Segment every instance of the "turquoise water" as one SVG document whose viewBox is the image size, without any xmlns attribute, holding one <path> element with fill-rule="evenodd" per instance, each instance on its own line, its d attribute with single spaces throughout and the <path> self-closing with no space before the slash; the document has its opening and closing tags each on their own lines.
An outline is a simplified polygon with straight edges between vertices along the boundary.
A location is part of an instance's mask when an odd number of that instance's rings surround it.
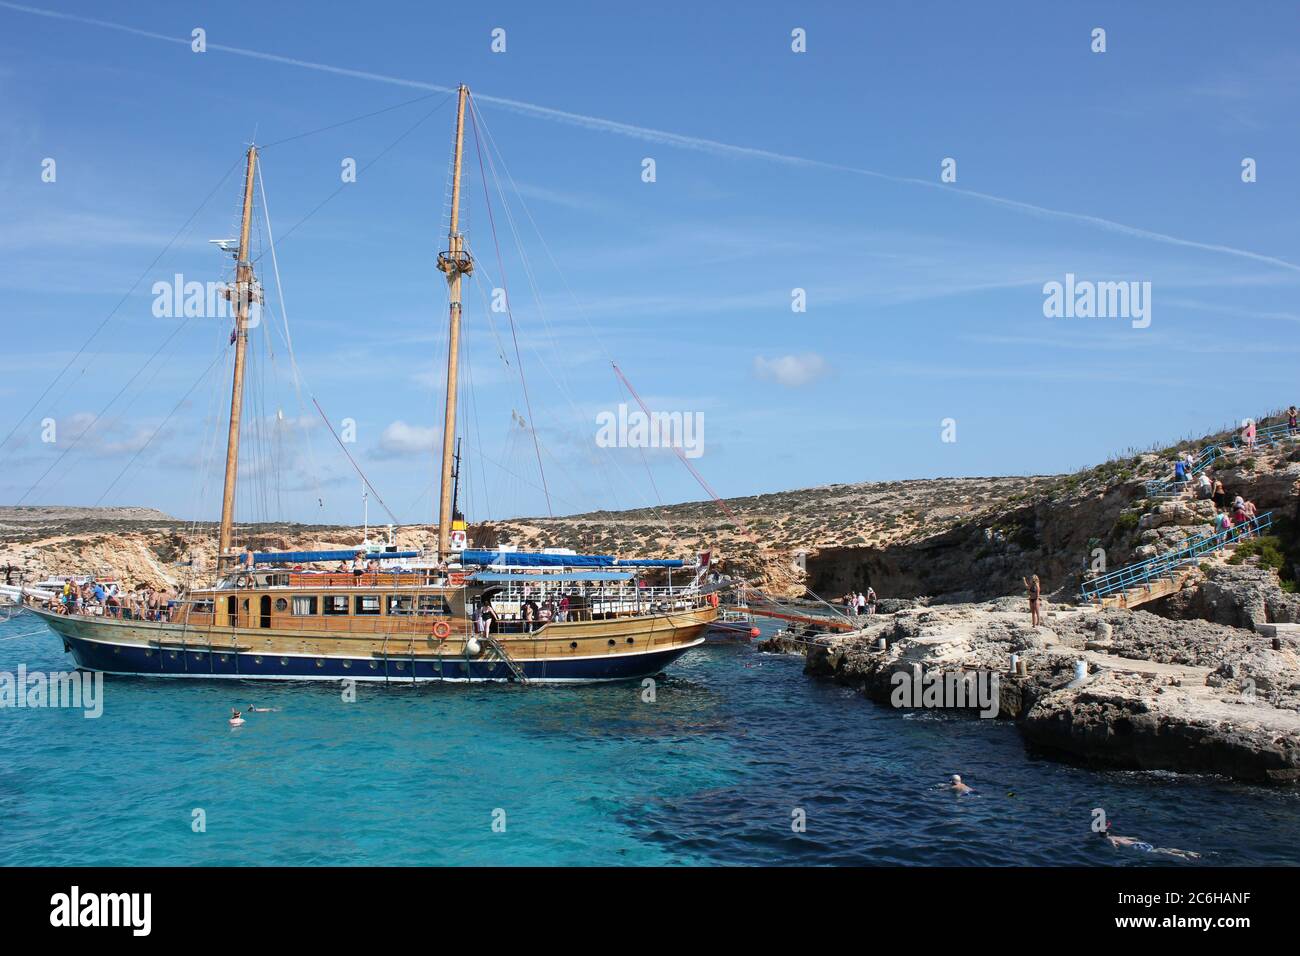
<svg viewBox="0 0 1300 956">
<path fill-rule="evenodd" d="M 1113 850 L 1089 833 L 1090 810 L 1104 806 L 1118 833 L 1205 854 L 1205 862 L 1231 865 L 1300 863 L 1300 792 L 1240 786 L 1217 778 L 1093 771 L 1033 757 L 1009 723 L 929 714 L 903 715 L 801 674 L 802 661 L 723 644 L 692 651 L 659 680 L 655 703 L 642 702 L 640 685 L 565 688 L 358 686 L 356 703 L 346 703 L 336 686 L 106 678 L 104 715 L 96 721 L 59 709 L 0 709 L 0 864 L 288 864 L 1012 864 L 1147 865 L 1160 860 L 1139 852 Z M 0 625 L 0 671 L 67 669 L 59 640 L 27 615 Z M 281 709 L 229 728 L 229 709 L 251 703 Z M 956 798 L 939 787 L 955 771 L 978 789 L 976 797 Z M 791 832 L 794 810 L 806 813 L 806 833 Z M 196 808 L 205 811 L 206 833 L 191 829 Z M 497 810 L 504 811 L 505 832 L 492 831 Z"/>
</svg>

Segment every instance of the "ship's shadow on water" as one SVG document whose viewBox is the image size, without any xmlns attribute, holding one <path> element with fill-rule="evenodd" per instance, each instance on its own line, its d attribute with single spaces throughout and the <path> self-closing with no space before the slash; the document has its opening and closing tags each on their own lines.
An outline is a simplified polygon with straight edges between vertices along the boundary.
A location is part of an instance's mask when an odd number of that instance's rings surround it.
<svg viewBox="0 0 1300 956">
<path fill-rule="evenodd" d="M 1300 799 L 1294 791 L 1248 787 L 1215 778 L 1092 770 L 1029 754 L 1012 723 L 961 716 L 905 715 L 840 686 L 805 677 L 801 658 L 761 654 L 747 645 L 706 645 L 687 654 L 649 687 L 641 682 L 578 686 L 358 684 L 350 703 L 339 684 L 105 678 L 103 716 L 89 721 L 73 710 L 0 709 L 0 864 L 599 864 L 1200 865 L 1107 846 L 1090 831 L 1093 809 L 1103 807 L 1116 832 L 1160 846 L 1197 851 L 1211 864 L 1297 863 Z M 34 634 L 22 618 L 0 625 L 0 671 L 71 669 L 54 634 Z M 959 798 L 942 786 L 956 772 L 977 791 Z M 246 711 L 242 728 L 228 725 L 232 706 Z"/>
</svg>

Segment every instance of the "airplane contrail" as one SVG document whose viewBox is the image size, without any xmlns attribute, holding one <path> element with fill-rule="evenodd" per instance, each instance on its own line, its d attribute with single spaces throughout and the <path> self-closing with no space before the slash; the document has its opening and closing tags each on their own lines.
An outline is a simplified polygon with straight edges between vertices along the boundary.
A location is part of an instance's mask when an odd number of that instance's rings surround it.
<svg viewBox="0 0 1300 956">
<path fill-rule="evenodd" d="M 1170 245 L 1233 256 L 1300 273 L 1300 266 L 1284 259 L 1226 245 L 1187 239 L 1092 215 L 1061 210 L 919 178 L 894 175 L 865 168 L 738 145 L 581 114 L 504 97 L 475 93 L 473 98 L 482 103 L 490 103 L 519 114 L 699 152 L 764 160 L 789 166 L 824 169 L 896 183 L 935 189 L 1036 216 L 1080 223 L 1114 233 Z M 454 93 L 456 88 L 411 79 L 343 67 L 211 42 L 206 49 L 341 76 L 434 92 Z M 150 39 L 191 46 L 192 38 L 171 36 L 118 23 L 0 0 L 0 8 L 54 19 L 90 25 Z"/>
</svg>

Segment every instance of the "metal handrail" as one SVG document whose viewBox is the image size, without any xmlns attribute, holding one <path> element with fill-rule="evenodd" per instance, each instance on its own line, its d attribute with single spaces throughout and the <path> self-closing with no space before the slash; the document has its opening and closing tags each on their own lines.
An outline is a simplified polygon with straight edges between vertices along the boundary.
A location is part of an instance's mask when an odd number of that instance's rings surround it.
<svg viewBox="0 0 1300 956">
<path fill-rule="evenodd" d="M 1266 512 L 1230 529 L 1212 532 L 1193 539 L 1177 550 L 1122 567 L 1084 582 L 1080 593 L 1084 600 L 1093 600 L 1159 579 L 1172 576 L 1172 572 L 1192 562 L 1200 556 L 1214 552 L 1241 539 L 1264 531 L 1272 526 L 1272 511 Z"/>
<path fill-rule="evenodd" d="M 1197 475 L 1224 454 L 1229 447 L 1234 449 L 1246 446 L 1246 442 L 1238 432 L 1228 439 L 1208 445 L 1201 449 L 1193 463 L 1186 473 L 1189 479 Z M 1277 444 L 1277 440 L 1290 434 L 1290 427 L 1286 422 L 1257 429 L 1254 444 Z M 1145 488 L 1149 496 L 1156 496 L 1169 493 L 1170 488 L 1177 483 L 1172 478 L 1147 481 Z"/>
</svg>

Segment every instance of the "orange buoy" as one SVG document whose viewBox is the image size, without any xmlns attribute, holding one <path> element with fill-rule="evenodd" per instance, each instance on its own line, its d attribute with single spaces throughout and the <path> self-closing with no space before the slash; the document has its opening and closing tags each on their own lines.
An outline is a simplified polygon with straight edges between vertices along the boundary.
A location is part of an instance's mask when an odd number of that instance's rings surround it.
<svg viewBox="0 0 1300 956">
<path fill-rule="evenodd" d="M 451 627 L 446 621 L 439 621 L 434 624 L 433 631 L 434 636 L 441 640 L 444 640 L 451 635 Z"/>
</svg>

